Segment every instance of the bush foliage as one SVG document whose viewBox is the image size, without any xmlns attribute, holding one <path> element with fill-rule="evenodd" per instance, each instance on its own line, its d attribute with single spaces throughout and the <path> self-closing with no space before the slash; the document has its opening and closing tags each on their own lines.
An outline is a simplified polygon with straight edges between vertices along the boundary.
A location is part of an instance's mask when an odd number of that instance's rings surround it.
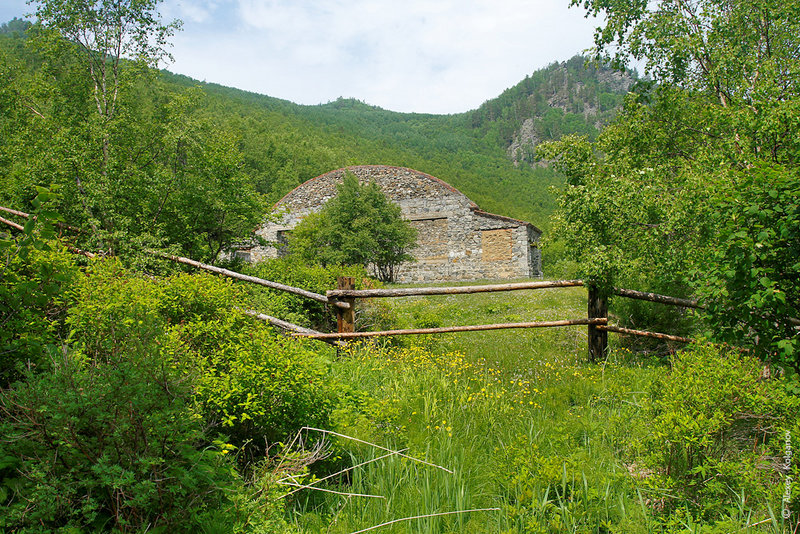
<svg viewBox="0 0 800 534">
<path fill-rule="evenodd" d="M 302 344 L 278 337 L 269 326 L 256 322 L 233 308 L 247 305 L 247 293 L 229 281 L 205 275 L 179 274 L 158 279 L 129 272 L 117 260 L 93 260 L 84 274 L 71 278 L 71 302 L 55 315 L 37 312 L 44 331 L 68 331 L 55 351 L 39 352 L 48 364 L 20 375 L 25 379 L 0 392 L 0 425 L 4 438 L 0 444 L 0 495 L 5 511 L 1 528 L 45 531 L 67 527 L 96 530 L 140 531 L 154 526 L 167 531 L 189 531 L 212 516 L 235 529 L 277 531 L 281 528 L 280 509 L 271 499 L 272 490 L 247 490 L 252 483 L 261 487 L 271 476 L 269 447 L 292 436 L 302 425 L 327 425 L 334 396 L 326 379 L 326 361 Z M 8 265 L 3 280 L 32 279 L 37 283 L 37 271 L 20 262 Z M 57 261 L 49 268 L 62 268 Z"/>
<path fill-rule="evenodd" d="M 110 360 L 88 364 L 79 353 L 69 353 L 48 372 L 42 373 L 0 395 L 0 430 L 5 438 L 0 446 L 3 459 L 2 484 L 7 502 L 1 523 L 3 528 L 43 532 L 66 527 L 139 532 L 154 524 L 165 529 L 188 530 L 192 516 L 208 508 L 219 508 L 225 500 L 225 488 L 236 483 L 236 477 L 221 450 L 210 447 L 202 419 L 191 407 L 190 385 L 163 361 L 155 344 L 146 347 L 130 346 Z"/>
<path fill-rule="evenodd" d="M 357 177 L 350 173 L 345 173 L 343 182 L 337 186 L 337 195 L 326 203 L 320 212 L 307 217 L 293 230 L 289 245 L 291 251 L 310 263 L 320 263 L 324 265 L 355 265 L 370 269 L 376 278 L 386 282 L 393 282 L 400 263 L 414 260 L 409 252 L 416 244 L 416 229 L 401 217 L 401 208 L 389 200 L 374 181 L 361 186 Z"/>
<path fill-rule="evenodd" d="M 777 459 L 783 456 L 786 431 L 794 430 L 800 410 L 800 398 L 787 392 L 787 381 L 768 376 L 769 369 L 756 359 L 716 346 L 707 344 L 674 356 L 670 375 L 654 383 L 652 401 L 648 408 L 651 423 L 649 433 L 643 442 L 644 467 L 652 470 L 653 476 L 647 479 L 648 486 L 657 491 L 659 509 L 668 514 L 682 509 L 698 520 L 718 519 L 731 511 L 739 500 L 753 503 L 778 502 L 784 493 L 783 474 Z"/>
</svg>

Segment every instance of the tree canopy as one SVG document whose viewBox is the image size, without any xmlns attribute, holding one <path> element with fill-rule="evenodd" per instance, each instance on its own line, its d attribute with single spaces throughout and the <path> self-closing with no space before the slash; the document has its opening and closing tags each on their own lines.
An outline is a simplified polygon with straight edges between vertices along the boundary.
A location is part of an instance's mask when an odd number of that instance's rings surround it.
<svg viewBox="0 0 800 534">
<path fill-rule="evenodd" d="M 113 254 L 143 256 L 142 246 L 170 246 L 196 258 L 212 259 L 232 241 L 248 234 L 260 219 L 264 209 L 261 197 L 243 170 L 239 136 L 215 121 L 202 90 L 171 87 L 160 80 L 154 68 L 167 54 L 167 39 L 180 24 L 162 22 L 157 10 L 159 1 L 101 1 L 91 2 L 44 0 L 37 2 L 38 23 L 28 30 L 26 39 L 3 38 L 0 59 L 4 81 L 0 94 L 0 144 L 4 202 L 26 210 L 35 185 L 57 186 L 62 196 L 56 208 L 72 225 L 86 229 L 81 247 Z"/>
<path fill-rule="evenodd" d="M 307 217 L 294 229 L 290 242 L 290 250 L 311 261 L 317 261 L 323 264 L 358 265 L 370 268 L 381 281 L 393 281 L 400 263 L 414 260 L 409 251 L 416 243 L 416 230 L 401 218 L 401 208 L 390 201 L 374 181 L 362 186 L 352 173 L 346 173 L 343 181 L 337 188 L 337 195 L 326 203 L 320 212 Z"/>
<path fill-rule="evenodd" d="M 596 30 L 594 58 L 622 63 L 630 58 L 643 61 L 653 81 L 641 82 L 628 97 L 621 116 L 594 141 L 573 135 L 542 149 L 570 177 L 557 216 L 560 231 L 583 266 L 584 274 L 600 284 L 623 283 L 700 296 L 708 306 L 708 336 L 755 347 L 762 355 L 800 369 L 800 346 L 793 319 L 800 316 L 800 192 L 797 163 L 800 154 L 798 81 L 800 74 L 800 3 L 794 0 L 757 2 L 712 0 L 611 3 L 597 0 L 571 2 L 605 18 L 606 24 Z"/>
</svg>

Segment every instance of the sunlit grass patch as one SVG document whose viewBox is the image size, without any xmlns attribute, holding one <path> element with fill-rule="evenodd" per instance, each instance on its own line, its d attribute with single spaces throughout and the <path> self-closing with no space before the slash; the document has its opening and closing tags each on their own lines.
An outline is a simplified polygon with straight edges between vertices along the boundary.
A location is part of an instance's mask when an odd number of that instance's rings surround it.
<svg viewBox="0 0 800 534">
<path fill-rule="evenodd" d="M 347 391 L 333 421 L 341 431 L 449 469 L 451 473 L 394 456 L 371 463 L 328 486 L 342 491 L 384 496 L 382 500 L 303 494 L 294 507 L 298 523 L 308 532 L 353 533 L 379 524 L 381 532 L 496 532 L 500 533 L 621 532 L 700 532 L 694 512 L 662 514 L 665 490 L 653 486 L 656 469 L 647 463 L 641 445 L 651 439 L 654 405 L 661 383 L 669 377 L 670 368 L 617 347 L 602 364 L 589 364 L 586 355 L 586 328 L 495 331 L 353 344 L 331 363 L 331 379 Z M 523 321 L 585 317 L 585 290 L 579 288 L 489 295 L 449 296 L 399 299 L 390 304 L 404 327 L 419 326 L 421 321 L 443 325 L 507 322 L 517 316 Z M 733 498 L 724 521 L 745 532 L 777 532 L 762 502 L 742 504 L 738 512 Z M 362 446 L 347 448 L 354 464 L 376 457 L 379 452 Z M 490 511 L 406 519 L 469 509 L 494 509 Z M 756 514 L 762 523 L 753 528 L 748 514 Z"/>
</svg>

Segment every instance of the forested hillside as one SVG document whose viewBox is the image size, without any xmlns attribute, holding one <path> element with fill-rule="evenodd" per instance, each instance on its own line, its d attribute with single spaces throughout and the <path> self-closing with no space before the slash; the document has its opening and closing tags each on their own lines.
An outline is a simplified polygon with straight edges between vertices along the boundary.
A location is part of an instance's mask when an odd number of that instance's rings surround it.
<svg viewBox="0 0 800 534">
<path fill-rule="evenodd" d="M 57 184 L 67 204 L 57 210 L 74 223 L 90 223 L 109 234 L 131 232 L 141 239 L 179 246 L 184 252 L 207 258 L 253 227 L 269 206 L 297 185 L 329 170 L 352 164 L 383 164 L 411 167 L 444 179 L 465 193 L 486 210 L 528 220 L 547 231 L 555 204 L 551 188 L 562 185 L 561 175 L 546 166 L 535 165 L 534 144 L 576 132 L 596 135 L 598 127 L 612 116 L 627 87 L 606 70 L 584 69 L 584 58 L 576 57 L 564 64 L 552 64 L 473 111 L 445 116 L 394 113 L 347 98 L 316 106 L 306 106 L 213 84 L 206 84 L 166 71 L 144 74 L 133 69 L 119 81 L 116 106 L 95 115 L 91 94 L 91 81 L 79 75 L 86 66 L 85 54 L 77 47 L 34 29 L 26 36 L 29 23 L 16 20 L 4 25 L 0 37 L 0 61 L 3 67 L 3 155 L 0 160 L 4 186 L 0 201 L 28 210 L 32 185 Z M 183 230 L 161 228 L 166 221 L 182 221 Z M 117 186 L 99 184 L 111 176 L 120 177 Z M 93 127 L 86 127 L 85 119 L 95 120 Z M 99 172 L 100 181 L 89 176 Z"/>
<path fill-rule="evenodd" d="M 567 62 L 553 64 L 536 72 L 498 97 L 486 102 L 477 109 L 454 115 L 407 114 L 391 112 L 356 100 L 344 98 L 319 106 L 302 106 L 268 97 L 211 84 L 203 85 L 207 93 L 221 96 L 227 103 L 238 102 L 243 113 L 267 110 L 306 121 L 293 123 L 303 129 L 313 138 L 312 127 L 321 130 L 315 142 L 326 138 L 328 147 L 340 145 L 351 148 L 357 163 L 382 163 L 416 168 L 442 178 L 463 191 L 485 209 L 531 221 L 543 228 L 549 228 L 549 215 L 555 207 L 549 187 L 562 185 L 561 177 L 536 158 L 535 149 L 538 142 L 559 139 L 563 134 L 580 133 L 596 137 L 601 127 L 613 118 L 635 77 L 588 65 L 584 57 L 576 56 Z M 276 199 L 289 190 L 287 180 L 273 184 L 271 198 Z M 188 85 L 196 83 L 186 77 L 172 77 L 180 82 Z M 301 173 L 299 178 L 312 177 Z"/>
</svg>

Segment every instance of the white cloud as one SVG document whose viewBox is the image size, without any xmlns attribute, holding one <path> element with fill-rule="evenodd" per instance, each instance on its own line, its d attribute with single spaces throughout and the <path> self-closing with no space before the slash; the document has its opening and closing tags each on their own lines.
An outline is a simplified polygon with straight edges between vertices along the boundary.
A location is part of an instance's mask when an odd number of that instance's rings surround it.
<svg viewBox="0 0 800 534">
<path fill-rule="evenodd" d="M 185 20 L 184 32 L 175 38 L 173 70 L 199 78 L 308 104 L 326 102 L 339 96 L 354 97 L 391 110 L 446 113 L 471 110 L 538 68 L 578 53 L 591 44 L 592 25 L 579 10 L 568 10 L 566 0 L 358 0 L 168 0 L 169 9 Z"/>
<path fill-rule="evenodd" d="M 450 113 L 471 110 L 521 80 L 527 74 L 556 60 L 566 59 L 590 46 L 594 24 L 580 10 L 567 8 L 568 0 L 165 0 L 159 8 L 165 20 L 182 18 L 185 28 L 173 38 L 175 63 L 169 69 L 198 78 L 307 104 L 326 102 L 341 96 L 357 98 L 385 108 L 400 111 Z M 7 19 L 34 9 L 22 0 L 0 0 L 0 15 L 5 11 Z"/>
</svg>

